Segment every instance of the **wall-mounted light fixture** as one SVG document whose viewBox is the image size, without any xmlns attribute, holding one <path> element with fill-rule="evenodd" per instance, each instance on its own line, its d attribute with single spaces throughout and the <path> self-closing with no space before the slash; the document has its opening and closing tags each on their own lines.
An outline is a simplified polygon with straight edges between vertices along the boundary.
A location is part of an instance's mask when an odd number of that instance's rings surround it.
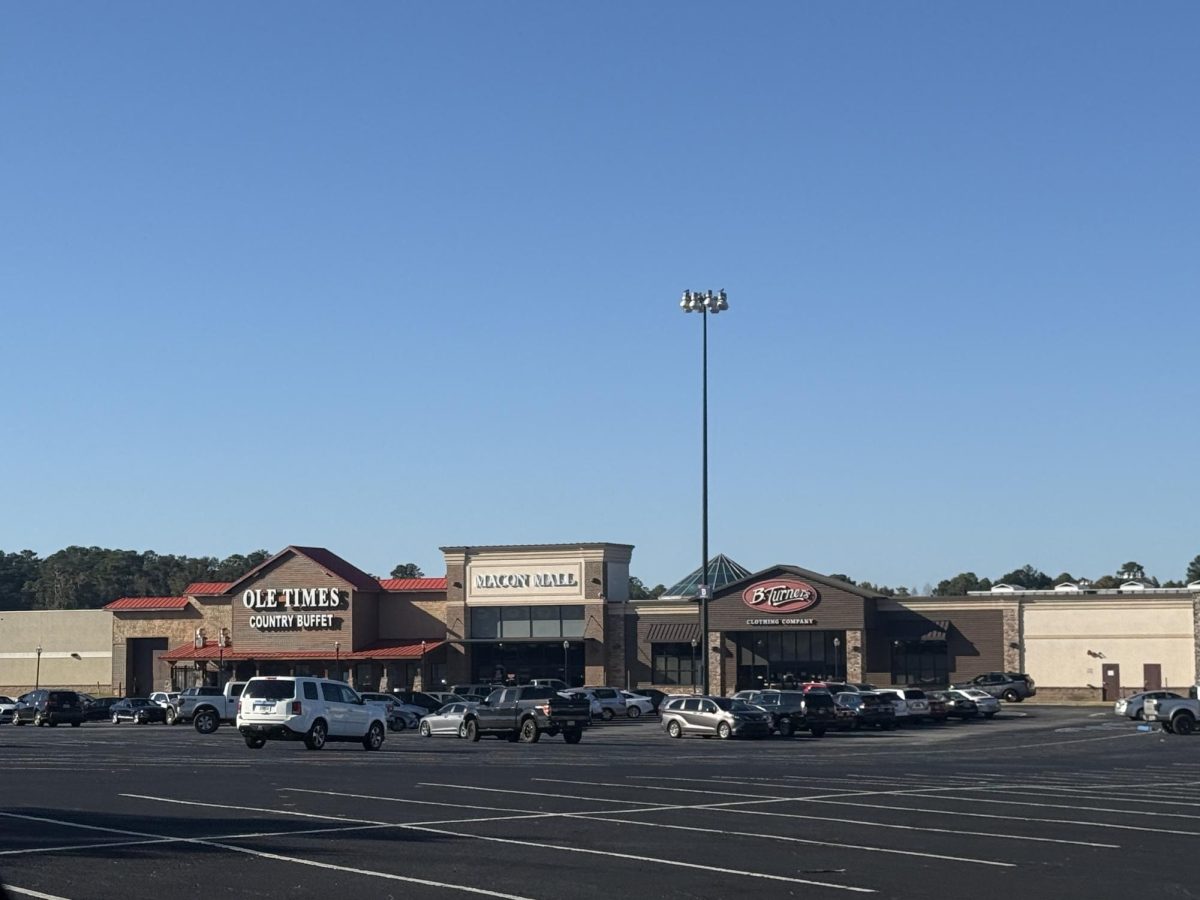
<svg viewBox="0 0 1200 900">
<path fill-rule="evenodd" d="M 76 660 L 80 660 L 82 659 L 81 655 L 77 652 L 72 652 L 71 654 L 70 652 L 70 657 Z"/>
<path fill-rule="evenodd" d="M 453 587 L 462 589 L 461 588 L 463 587 L 463 583 L 459 581 L 455 581 L 451 583 Z"/>
</svg>

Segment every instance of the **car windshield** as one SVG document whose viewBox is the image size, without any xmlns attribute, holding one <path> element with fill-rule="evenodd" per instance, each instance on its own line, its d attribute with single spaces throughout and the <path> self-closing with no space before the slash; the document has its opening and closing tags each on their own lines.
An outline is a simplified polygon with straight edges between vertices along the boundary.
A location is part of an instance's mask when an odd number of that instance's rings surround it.
<svg viewBox="0 0 1200 900">
<path fill-rule="evenodd" d="M 761 708 L 744 700 L 733 700 L 731 703 L 732 712 L 746 712 L 757 711 Z"/>
<path fill-rule="evenodd" d="M 295 693 L 295 682 L 290 680 L 259 680 L 248 683 L 242 695 L 254 699 L 281 700 L 293 698 Z"/>
</svg>

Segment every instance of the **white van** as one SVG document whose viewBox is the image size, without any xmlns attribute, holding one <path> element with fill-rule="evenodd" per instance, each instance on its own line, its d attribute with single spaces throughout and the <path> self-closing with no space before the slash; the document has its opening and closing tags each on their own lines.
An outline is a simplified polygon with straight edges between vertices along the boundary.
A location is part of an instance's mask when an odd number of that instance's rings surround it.
<svg viewBox="0 0 1200 900">
<path fill-rule="evenodd" d="M 252 677 L 241 694 L 235 723 L 249 748 L 261 749 L 268 740 L 303 740 L 309 750 L 321 750 L 328 741 L 359 742 L 368 750 L 380 750 L 386 737 L 386 709 L 379 704 L 365 703 L 349 685 L 343 682 L 313 677 Z"/>
</svg>

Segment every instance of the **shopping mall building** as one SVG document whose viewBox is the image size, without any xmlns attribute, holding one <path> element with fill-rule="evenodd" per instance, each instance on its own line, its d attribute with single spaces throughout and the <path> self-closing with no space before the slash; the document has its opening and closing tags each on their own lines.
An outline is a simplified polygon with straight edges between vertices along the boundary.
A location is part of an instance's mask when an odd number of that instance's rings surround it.
<svg viewBox="0 0 1200 900">
<path fill-rule="evenodd" d="M 549 676 L 570 682 L 691 691 L 702 654 L 708 654 L 713 692 L 830 678 L 886 684 L 944 684 L 992 671 L 1027 671 L 1038 683 L 1038 698 L 1101 699 L 1155 686 L 1186 689 L 1197 681 L 1200 622 L 1200 583 L 1177 589 L 1154 588 L 1134 581 L 1109 591 L 1068 584 L 1051 591 L 1026 591 L 1001 585 L 989 592 L 956 597 L 887 597 L 794 565 L 777 565 L 752 573 L 721 555 L 709 563 L 709 631 L 701 634 L 698 615 L 699 569 L 657 599 L 635 600 L 628 595 L 632 545 L 612 543 L 443 547 L 445 578 L 376 579 L 325 548 L 289 546 L 233 583 L 192 583 L 179 597 L 130 597 L 113 600 L 104 610 L 6 612 L 0 636 L 0 693 L 21 692 L 37 683 L 130 695 L 264 674 L 339 674 L 361 689 L 428 688 Z"/>
</svg>

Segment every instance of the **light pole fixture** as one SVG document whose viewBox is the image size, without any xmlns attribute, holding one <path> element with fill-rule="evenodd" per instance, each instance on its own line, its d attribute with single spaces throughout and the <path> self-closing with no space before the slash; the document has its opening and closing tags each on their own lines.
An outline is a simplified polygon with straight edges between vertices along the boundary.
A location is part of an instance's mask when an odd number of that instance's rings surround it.
<svg viewBox="0 0 1200 900">
<path fill-rule="evenodd" d="M 691 638 L 692 660 L 692 691 L 695 695 L 697 687 L 696 653 L 699 642 L 697 638 Z"/>
<path fill-rule="evenodd" d="M 43 650 L 42 646 L 39 644 L 36 648 L 35 691 L 40 687 L 40 660 Z"/>
<path fill-rule="evenodd" d="M 835 667 L 834 676 L 836 679 L 839 675 L 839 669 L 841 665 L 841 657 L 840 650 L 841 640 L 839 637 L 835 636 L 832 641 L 835 652 Z"/>
<path fill-rule="evenodd" d="M 569 653 L 570 641 L 564 640 L 562 644 L 564 655 L 564 667 L 563 672 L 564 676 L 563 680 L 569 688 L 570 687 L 570 683 L 568 671 L 569 663 Z"/>
<path fill-rule="evenodd" d="M 714 315 L 728 309 L 726 292 L 722 289 L 715 294 L 710 290 L 705 292 L 684 290 L 680 304 L 681 309 L 686 313 L 699 312 L 702 320 L 702 452 L 701 457 L 702 479 L 702 554 L 701 577 L 697 592 L 697 599 L 699 604 L 700 638 L 705 650 L 700 661 L 702 692 L 707 696 L 710 692 L 709 654 L 707 650 L 708 634 L 708 605 L 710 590 L 708 579 L 708 403 L 707 318 L 710 313 Z"/>
<path fill-rule="evenodd" d="M 421 691 L 426 689 L 425 683 L 426 679 L 425 672 L 426 640 L 422 639 L 421 643 L 420 676 L 421 683 L 420 687 Z"/>
<path fill-rule="evenodd" d="M 335 680 L 341 680 L 340 657 L 340 641 L 335 641 Z"/>
</svg>

